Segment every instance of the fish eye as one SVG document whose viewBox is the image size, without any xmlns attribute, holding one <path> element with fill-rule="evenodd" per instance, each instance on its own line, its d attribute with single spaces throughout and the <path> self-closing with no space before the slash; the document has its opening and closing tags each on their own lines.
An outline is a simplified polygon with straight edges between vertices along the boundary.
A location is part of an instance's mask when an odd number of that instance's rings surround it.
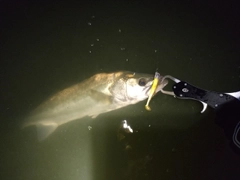
<svg viewBox="0 0 240 180">
<path fill-rule="evenodd" d="M 146 79 L 142 78 L 138 80 L 140 81 L 137 83 L 141 86 L 145 86 L 146 84 Z"/>
</svg>

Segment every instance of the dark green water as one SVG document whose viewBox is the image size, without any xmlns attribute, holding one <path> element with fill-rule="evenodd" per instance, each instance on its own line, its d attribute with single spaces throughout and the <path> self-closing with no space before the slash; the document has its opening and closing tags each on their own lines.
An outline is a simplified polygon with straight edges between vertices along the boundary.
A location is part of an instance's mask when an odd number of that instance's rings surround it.
<svg viewBox="0 0 240 180">
<path fill-rule="evenodd" d="M 23 118 L 32 110 L 49 96 L 58 91 L 73 84 L 81 81 L 97 73 L 124 70 L 146 73 L 154 73 L 157 67 L 162 75 L 169 74 L 203 88 L 216 91 L 227 92 L 235 91 L 240 89 L 240 63 L 239 49 L 240 45 L 239 30 L 239 6 L 231 2 L 225 4 L 217 1 L 195 2 L 185 1 L 177 4 L 169 1 L 151 2 L 126 1 L 92 2 L 84 3 L 80 1 L 32 1 L 0 1 L 0 85 L 0 117 L 1 121 L 0 132 L 0 179 L 5 180 L 38 180 L 42 179 L 47 180 L 114 180 L 151 180 L 160 179 L 164 180 L 187 179 L 240 179 L 240 157 L 234 154 L 229 147 L 223 132 L 214 122 L 214 112 L 209 108 L 204 114 L 200 114 L 202 104 L 188 100 L 179 100 L 159 93 L 151 102 L 152 112 L 147 112 L 144 108 L 144 102 L 102 115 L 94 119 L 87 118 L 69 123 L 60 127 L 45 141 L 38 143 L 36 136 L 36 131 L 35 127 L 20 130 L 19 126 Z M 124 118 L 128 121 L 135 132 L 126 136 L 123 141 L 119 141 L 117 135 L 120 123 Z"/>
</svg>

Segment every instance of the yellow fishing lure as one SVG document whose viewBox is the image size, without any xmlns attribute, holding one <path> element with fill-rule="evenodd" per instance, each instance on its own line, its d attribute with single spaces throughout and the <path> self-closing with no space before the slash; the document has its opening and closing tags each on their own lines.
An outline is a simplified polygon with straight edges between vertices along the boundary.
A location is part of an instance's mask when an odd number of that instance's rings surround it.
<svg viewBox="0 0 240 180">
<path fill-rule="evenodd" d="M 146 110 L 151 111 L 151 109 L 149 105 L 149 103 L 155 93 L 159 82 L 160 74 L 157 72 L 155 72 L 155 74 L 151 89 L 150 88 L 150 92 L 146 105 L 145 106 Z"/>
</svg>

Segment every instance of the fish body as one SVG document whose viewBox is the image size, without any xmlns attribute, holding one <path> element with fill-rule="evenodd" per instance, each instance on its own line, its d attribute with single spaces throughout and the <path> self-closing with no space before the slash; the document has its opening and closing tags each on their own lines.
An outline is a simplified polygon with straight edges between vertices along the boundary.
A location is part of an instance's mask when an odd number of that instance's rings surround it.
<svg viewBox="0 0 240 180">
<path fill-rule="evenodd" d="M 119 71 L 121 72 L 107 73 L 103 73 L 97 74 L 82 82 L 65 89 L 57 93 L 41 104 L 27 117 L 22 127 L 24 128 L 33 125 L 37 126 L 38 136 L 39 140 L 43 140 L 56 130 L 57 126 L 88 116 L 95 118 L 100 114 L 115 110 L 138 102 L 144 100 L 148 97 L 153 81 L 152 75 L 146 74 L 127 72 L 129 71 Z M 156 92 L 160 91 L 168 82 L 164 81 L 158 85 Z"/>
</svg>

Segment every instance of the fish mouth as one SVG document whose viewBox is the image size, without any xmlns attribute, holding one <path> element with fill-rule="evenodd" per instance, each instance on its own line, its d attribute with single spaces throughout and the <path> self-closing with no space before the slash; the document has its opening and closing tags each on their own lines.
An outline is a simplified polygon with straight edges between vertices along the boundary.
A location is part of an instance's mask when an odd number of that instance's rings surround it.
<svg viewBox="0 0 240 180">
<path fill-rule="evenodd" d="M 162 78 L 160 78 L 159 83 L 156 89 L 155 94 L 160 91 L 168 84 L 168 80 L 164 79 L 162 82 Z M 150 84 L 146 86 L 143 91 L 145 92 L 146 96 L 149 96 L 150 90 L 152 86 L 153 80 L 148 83 Z"/>
<path fill-rule="evenodd" d="M 146 96 L 149 96 L 149 93 L 152 86 L 153 81 L 152 81 L 148 83 L 150 85 L 145 86 L 143 90 Z"/>
<path fill-rule="evenodd" d="M 168 80 L 164 79 L 162 82 L 162 78 L 161 80 L 158 86 L 157 85 L 156 93 L 160 91 L 168 84 Z"/>
<path fill-rule="evenodd" d="M 157 87 L 156 92 L 156 93 L 160 91 L 168 84 L 168 80 L 164 79 L 163 81 L 161 77 L 160 81 L 161 80 Z"/>
</svg>

